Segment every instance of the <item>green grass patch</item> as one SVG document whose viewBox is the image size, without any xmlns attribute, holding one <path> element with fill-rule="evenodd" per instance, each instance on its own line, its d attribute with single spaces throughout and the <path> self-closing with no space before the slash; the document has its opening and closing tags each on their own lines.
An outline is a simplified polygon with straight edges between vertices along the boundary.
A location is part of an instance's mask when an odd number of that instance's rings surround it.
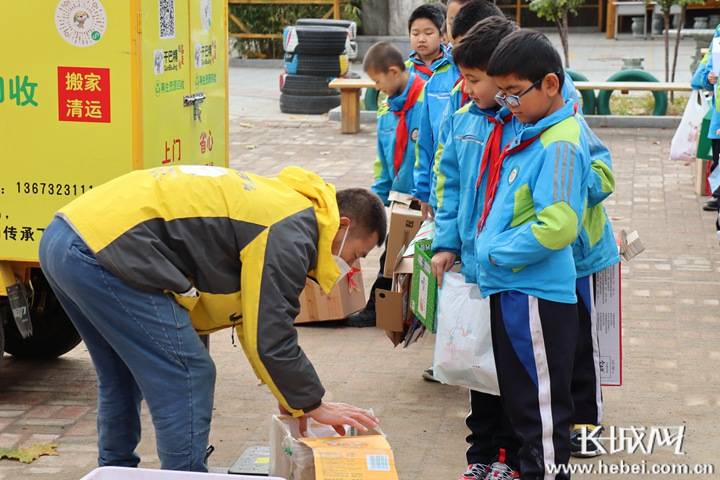
<svg viewBox="0 0 720 480">
<path fill-rule="evenodd" d="M 613 115 L 617 115 L 636 116 L 651 115 L 654 107 L 654 98 L 651 92 L 636 93 L 624 95 L 619 92 L 614 92 L 610 99 L 610 109 Z M 671 116 L 682 116 L 689 97 L 687 94 L 676 94 L 672 102 L 668 102 L 668 109 L 666 115 Z"/>
</svg>

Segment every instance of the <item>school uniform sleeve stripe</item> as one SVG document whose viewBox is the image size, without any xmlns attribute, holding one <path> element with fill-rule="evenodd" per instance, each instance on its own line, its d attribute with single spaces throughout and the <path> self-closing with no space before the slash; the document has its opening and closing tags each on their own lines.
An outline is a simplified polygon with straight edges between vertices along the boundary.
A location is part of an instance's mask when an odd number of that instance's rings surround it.
<svg viewBox="0 0 720 480">
<path fill-rule="evenodd" d="M 572 192 L 573 178 L 575 163 L 575 157 L 576 153 L 575 149 L 571 149 L 570 154 L 569 171 L 568 180 L 566 185 L 567 187 L 565 196 L 565 200 L 569 202 Z"/>
</svg>

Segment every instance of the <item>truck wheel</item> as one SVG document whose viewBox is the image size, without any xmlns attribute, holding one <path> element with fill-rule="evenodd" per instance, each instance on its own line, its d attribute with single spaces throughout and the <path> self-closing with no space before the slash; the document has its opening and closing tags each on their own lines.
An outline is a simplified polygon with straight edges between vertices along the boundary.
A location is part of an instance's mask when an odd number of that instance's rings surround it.
<svg viewBox="0 0 720 480">
<path fill-rule="evenodd" d="M 5 327 L 5 352 L 19 358 L 41 358 L 46 359 L 55 358 L 68 352 L 81 342 L 81 338 L 51 289 L 40 269 L 36 268 L 31 270 L 32 294 L 30 309 L 30 314 L 32 322 L 33 335 L 26 339 L 23 339 L 15 324 L 7 299 L 0 305 L 0 319 Z"/>
</svg>

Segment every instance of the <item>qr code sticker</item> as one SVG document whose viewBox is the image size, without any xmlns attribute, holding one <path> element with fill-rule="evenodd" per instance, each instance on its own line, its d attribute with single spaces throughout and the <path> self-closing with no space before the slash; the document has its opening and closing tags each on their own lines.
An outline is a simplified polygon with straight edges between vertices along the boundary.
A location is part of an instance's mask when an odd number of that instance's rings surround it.
<svg viewBox="0 0 720 480">
<path fill-rule="evenodd" d="M 164 39 L 169 38 L 175 38 L 175 0 L 159 0 L 159 10 L 160 32 L 160 38 Z"/>
<path fill-rule="evenodd" d="M 379 471 L 390 472 L 390 464 L 389 459 L 387 455 L 367 455 L 367 461 L 368 471 Z"/>
</svg>

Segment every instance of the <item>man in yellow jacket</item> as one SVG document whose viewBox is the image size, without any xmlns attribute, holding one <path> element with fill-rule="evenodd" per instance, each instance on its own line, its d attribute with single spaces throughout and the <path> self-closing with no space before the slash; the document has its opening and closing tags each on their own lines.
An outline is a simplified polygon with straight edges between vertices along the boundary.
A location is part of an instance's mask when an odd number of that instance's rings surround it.
<svg viewBox="0 0 720 480">
<path fill-rule="evenodd" d="M 305 421 L 308 417 L 332 426 L 347 424 L 363 429 L 375 426 L 377 419 L 365 411 L 349 405 L 323 402 L 324 389 L 311 363 L 299 346 L 293 322 L 299 310 L 299 296 L 309 275 L 327 292 L 348 272 L 349 266 L 385 240 L 386 222 L 382 201 L 364 188 L 338 191 L 313 173 L 292 166 L 273 179 L 211 166 L 174 166 L 131 172 L 96 188 L 61 209 L 45 231 L 40 247 L 40 262 L 48 281 L 84 340 L 96 369 L 98 380 L 98 440 L 100 465 L 137 466 L 140 460 L 135 451 L 140 438 L 140 401 L 146 399 L 156 431 L 158 456 L 164 469 L 206 471 L 205 452 L 208 444 L 216 369 L 197 333 L 207 333 L 228 327 L 235 328 L 240 342 L 258 378 L 268 385 L 283 410 Z"/>
</svg>

